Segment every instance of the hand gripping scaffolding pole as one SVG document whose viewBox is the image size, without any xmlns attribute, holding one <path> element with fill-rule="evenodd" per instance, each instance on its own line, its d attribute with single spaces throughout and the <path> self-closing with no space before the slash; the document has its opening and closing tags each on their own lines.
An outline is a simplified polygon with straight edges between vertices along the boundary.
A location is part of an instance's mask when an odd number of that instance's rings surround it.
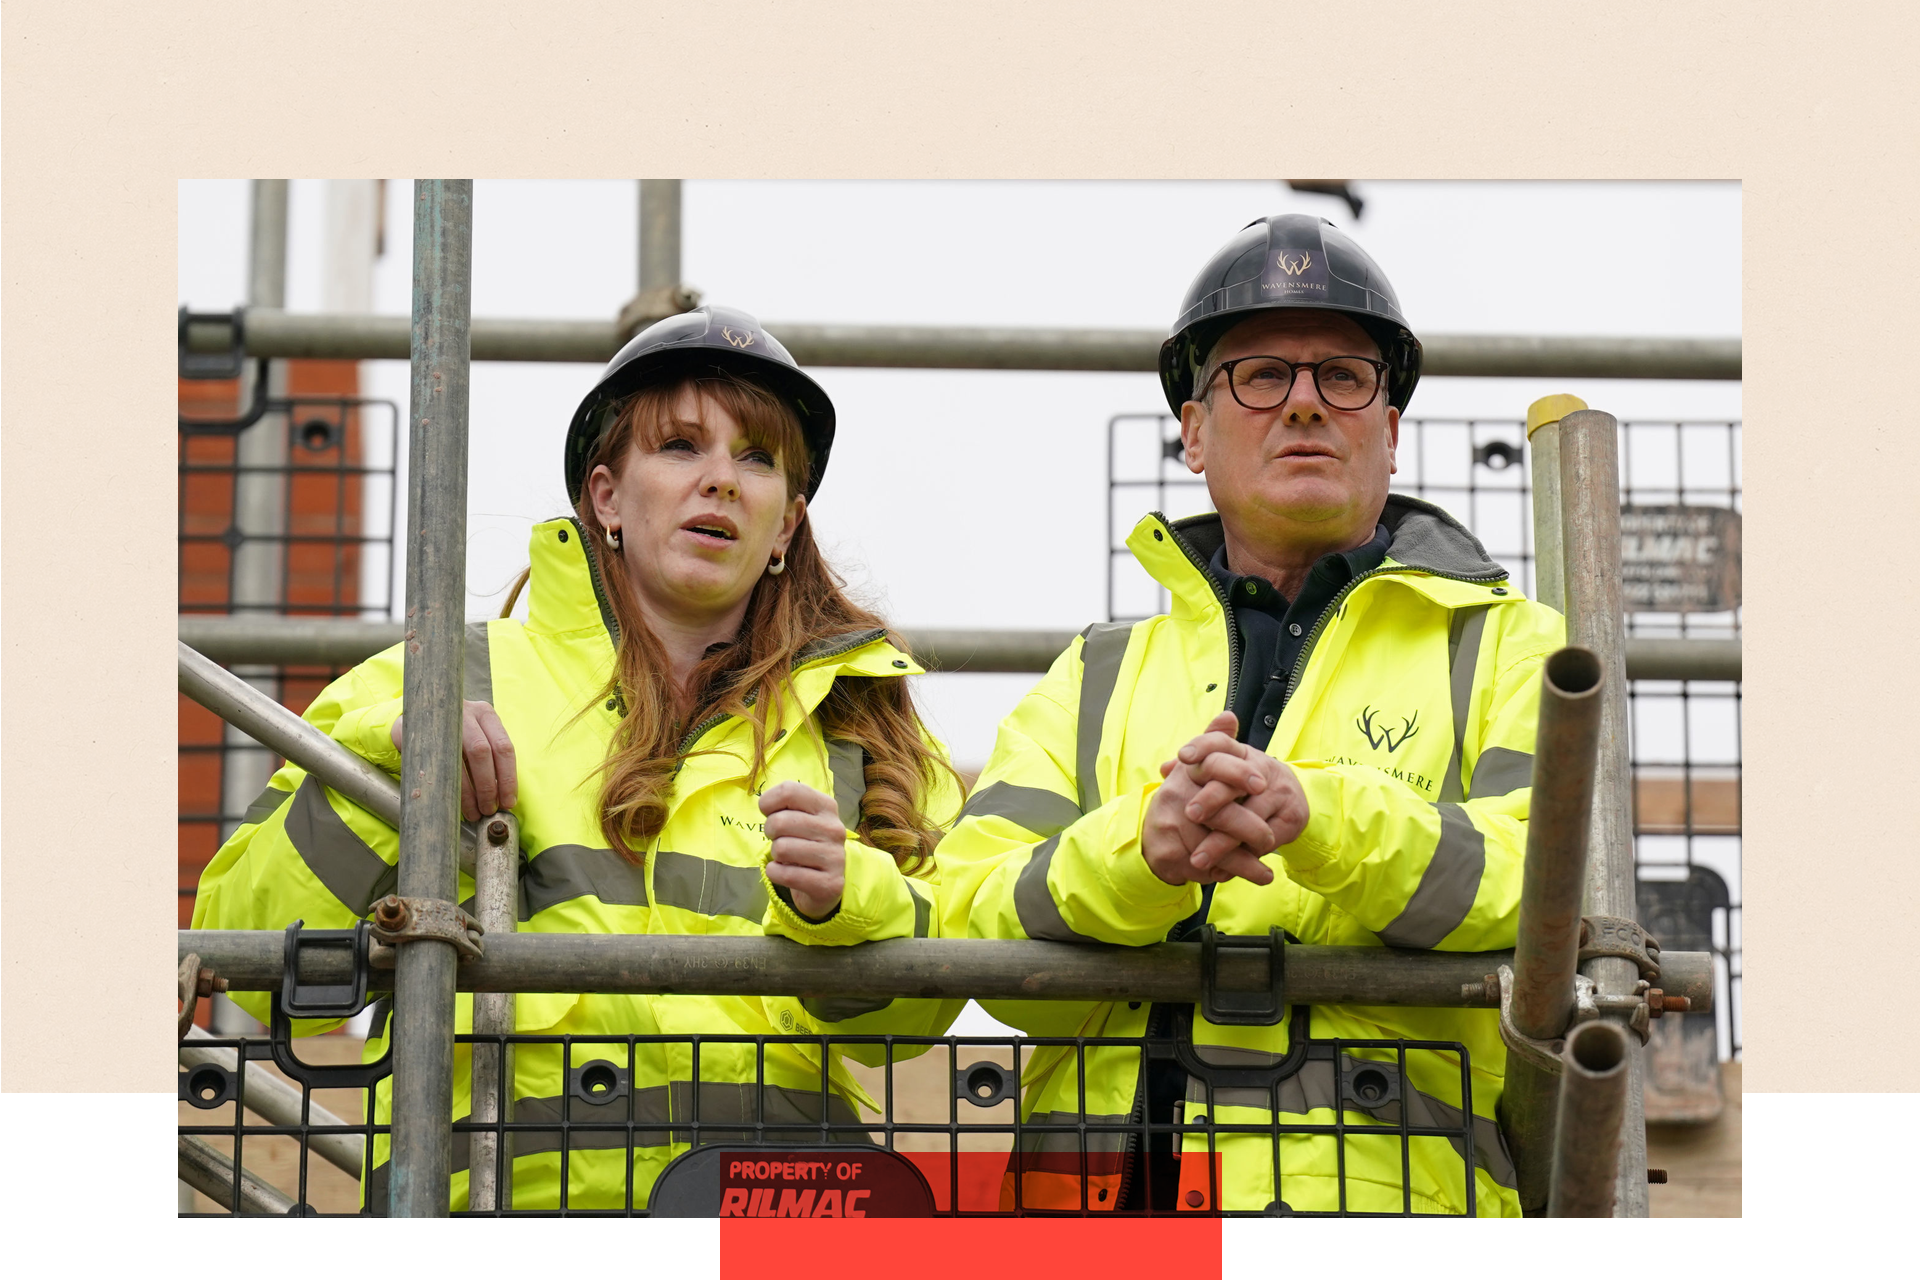
<svg viewBox="0 0 1920 1280">
<path fill-rule="evenodd" d="M 472 203 L 471 180 L 418 180 L 415 184 L 405 662 L 398 893 L 406 899 L 451 902 L 457 898 L 464 623 Z M 395 1217 L 447 1216 L 449 1209 L 455 984 L 458 956 L 452 942 L 427 937 L 398 948 L 394 991 L 391 1214 Z"/>
<path fill-rule="evenodd" d="M 397 830 L 400 825 L 402 803 L 397 782 L 243 679 L 226 670 L 183 641 L 178 645 L 178 681 L 180 691 L 265 747 L 280 754 L 353 803 L 366 809 Z M 476 837 L 473 824 L 461 824 L 461 869 L 472 873 Z"/>
</svg>

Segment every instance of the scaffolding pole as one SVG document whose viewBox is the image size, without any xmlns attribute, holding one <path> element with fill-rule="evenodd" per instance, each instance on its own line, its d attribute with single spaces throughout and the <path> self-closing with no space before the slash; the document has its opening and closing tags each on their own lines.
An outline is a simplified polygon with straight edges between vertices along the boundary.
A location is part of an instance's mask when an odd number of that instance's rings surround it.
<svg viewBox="0 0 1920 1280">
<path fill-rule="evenodd" d="M 1620 1183 L 1627 1172 L 1622 1150 L 1623 1125 L 1630 1100 L 1635 1095 L 1630 1074 L 1631 1045 L 1628 1033 L 1616 1023 L 1600 1021 L 1581 1024 L 1570 1033 L 1562 1056 L 1563 1072 L 1558 1105 L 1548 1217 L 1646 1216 L 1619 1212 Z M 1644 1174 L 1636 1170 L 1636 1180 L 1644 1192 Z"/>
<path fill-rule="evenodd" d="M 472 209 L 470 180 L 417 180 L 414 189 L 414 269 L 411 362 L 406 644 L 403 683 L 402 799 L 397 888 L 404 898 L 452 902 L 456 899 L 460 815 Z M 391 1214 L 395 1217 L 444 1217 L 449 1211 L 456 951 L 449 941 L 429 937 L 399 947 L 394 990 Z"/>
<path fill-rule="evenodd" d="M 403 640 L 404 626 L 399 622 L 301 617 L 232 617 L 188 614 L 178 617 L 179 640 L 217 663 L 259 662 L 289 665 L 352 666 Z M 928 671 L 978 673 L 1001 672 L 1044 672 L 1072 640 L 1075 632 L 1019 629 L 907 629 L 899 633 L 913 655 Z M 1742 672 L 1740 640 L 1635 637 L 1627 639 L 1626 658 L 1628 679 L 1740 681 Z"/>
<path fill-rule="evenodd" d="M 1143 947 L 985 939 L 897 939 L 844 947 L 809 946 L 786 939 L 755 936 L 682 937 L 617 934 L 490 933 L 484 937 L 484 955 L 461 963 L 456 984 L 461 991 L 890 998 L 1196 1002 L 1202 995 L 1202 951 L 1199 943 L 1164 943 Z M 1298 1003 L 1490 1009 L 1500 1003 L 1487 982 L 1514 952 L 1434 952 L 1351 946 L 1288 945 L 1285 954 L 1285 999 Z M 196 954 L 237 991 L 279 990 L 286 948 L 283 930 L 181 930 L 178 955 Z M 1689 999 L 1691 1013 L 1712 1010 L 1714 961 L 1710 952 L 1662 953 L 1662 983 L 1667 995 Z M 1225 949 L 1219 955 L 1219 982 L 1232 990 L 1264 987 L 1268 961 L 1249 950 Z M 301 979 L 318 983 L 351 982 L 351 963 L 342 951 L 324 951 L 301 960 Z M 384 989 L 395 950 L 376 943 L 372 948 L 370 990 Z"/>
<path fill-rule="evenodd" d="M 906 326 L 767 322 L 767 327 L 803 366 L 1118 372 L 1156 372 L 1164 331 L 1021 327 Z M 1435 334 L 1423 338 L 1423 374 L 1430 376 L 1740 380 L 1741 340 L 1455 334 Z M 403 359 L 408 351 L 408 329 L 404 316 L 299 313 L 264 309 L 247 312 L 244 339 L 248 354 L 278 358 Z M 472 324 L 473 359 L 497 361 L 603 363 L 615 353 L 628 330 L 619 319 L 481 319 Z M 201 319 L 188 329 L 189 350 L 224 351 L 232 346 L 231 324 Z"/>
<path fill-rule="evenodd" d="M 265 748 L 269 748 L 397 830 L 401 825 L 402 801 L 398 782 L 265 694 L 181 640 L 178 646 L 178 689 Z M 476 836 L 474 824 L 460 824 L 460 869 L 472 873 Z M 394 624 L 394 644 L 401 640 L 401 624 Z M 275 659 L 295 666 L 291 659 Z"/>
<path fill-rule="evenodd" d="M 1563 1036 L 1575 1012 L 1575 986 L 1602 686 L 1599 659 L 1585 649 L 1565 648 L 1549 657 L 1543 672 L 1511 1001 L 1511 1019 L 1521 1036 L 1550 1042 Z M 1558 1079 L 1554 1072 L 1518 1054 L 1508 1054 L 1499 1117 L 1512 1149 L 1522 1209 L 1532 1214 L 1546 1209 L 1549 1198 Z"/>
<path fill-rule="evenodd" d="M 682 194 L 680 181 L 667 179 L 642 180 L 639 185 L 640 231 L 638 249 L 638 288 L 643 295 L 651 291 L 678 289 L 681 283 L 681 259 Z"/>
<path fill-rule="evenodd" d="M 303 1090 L 249 1061 L 243 1063 L 235 1049 L 221 1045 L 210 1046 L 194 1042 L 218 1038 L 193 1026 L 179 1048 L 179 1062 L 189 1069 L 206 1064 L 243 1075 L 240 1090 L 246 1108 L 273 1126 L 297 1128 L 309 1123 L 314 1126 L 349 1128 L 349 1123 L 304 1094 Z M 309 1149 L 358 1181 L 364 1166 L 364 1138 L 360 1133 L 311 1133 L 307 1139 Z"/>
<path fill-rule="evenodd" d="M 1621 566 L 1617 421 L 1608 413 L 1580 409 L 1554 424 L 1560 476 L 1562 561 L 1569 643 L 1591 650 L 1600 661 L 1602 676 L 1600 731 L 1586 879 L 1585 914 L 1632 920 L 1637 916 L 1627 689 L 1625 622 Z M 1648 1216 L 1642 1054 L 1637 1040 L 1628 1041 L 1625 1058 L 1626 1081 L 1614 1213 L 1623 1217 Z M 1580 970 L 1595 983 L 1600 999 L 1631 997 L 1641 974 L 1632 960 L 1603 955 L 1587 961 Z"/>
<path fill-rule="evenodd" d="M 296 1207 L 292 1199 L 243 1166 L 237 1172 L 232 1158 L 200 1138 L 183 1135 L 178 1138 L 178 1176 L 181 1181 L 237 1215 L 260 1216 L 290 1216 Z"/>
<path fill-rule="evenodd" d="M 487 937 L 496 941 L 518 929 L 518 819 L 504 811 L 482 821 L 475 870 L 474 912 Z M 514 1118 L 515 1051 L 511 1043 L 472 1043 L 470 1119 L 476 1124 L 510 1123 Z M 511 1205 L 512 1133 L 477 1129 L 470 1132 L 468 1209 L 487 1213 Z M 516 997 L 511 991 L 475 994 L 472 1004 L 472 1028 L 476 1036 L 511 1035 L 516 1029 Z"/>
</svg>

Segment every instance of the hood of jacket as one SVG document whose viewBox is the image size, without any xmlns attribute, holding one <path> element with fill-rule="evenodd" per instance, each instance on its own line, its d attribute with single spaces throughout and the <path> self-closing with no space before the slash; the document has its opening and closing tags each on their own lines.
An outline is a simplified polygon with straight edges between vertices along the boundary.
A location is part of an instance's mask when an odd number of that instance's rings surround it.
<svg viewBox="0 0 1920 1280">
<path fill-rule="evenodd" d="M 1477 583 L 1506 582 L 1509 573 L 1492 559 L 1476 536 L 1440 507 L 1419 498 L 1390 493 L 1378 521 L 1388 531 L 1390 542 L 1382 570 L 1401 569 L 1442 578 Z M 1224 542 L 1223 519 L 1217 511 L 1172 521 L 1156 511 L 1143 519 L 1127 541 L 1145 568 L 1173 593 L 1177 612 L 1202 613 L 1222 606 L 1221 589 L 1207 566 Z"/>
</svg>

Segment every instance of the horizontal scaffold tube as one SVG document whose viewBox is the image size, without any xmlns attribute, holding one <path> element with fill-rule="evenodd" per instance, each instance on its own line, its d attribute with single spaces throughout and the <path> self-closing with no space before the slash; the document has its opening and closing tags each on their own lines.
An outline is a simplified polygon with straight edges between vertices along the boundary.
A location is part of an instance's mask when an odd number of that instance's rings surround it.
<svg viewBox="0 0 1920 1280">
<path fill-rule="evenodd" d="M 1132 372 L 1155 372 L 1164 332 L 1154 330 L 767 323 L 801 365 L 820 366 Z M 1645 338 L 1454 334 L 1424 335 L 1423 374 L 1437 376 L 1740 380 L 1742 342 L 1737 338 Z M 247 311 L 243 328 L 246 353 L 257 357 L 323 359 L 407 359 L 410 321 L 402 315 L 316 314 L 260 309 Z M 470 324 L 473 360 L 598 363 L 608 360 L 619 346 L 620 332 L 615 320 L 504 319 L 475 317 Z M 189 328 L 189 348 L 216 352 L 232 345 L 231 326 L 220 320 L 199 319 Z"/>
<path fill-rule="evenodd" d="M 216 662 L 349 667 L 402 640 L 401 622 L 302 617 L 180 614 L 178 639 Z M 1044 672 L 1071 641 L 1075 632 L 1043 630 L 958 630 L 910 629 L 902 632 L 917 660 L 929 670 L 947 672 Z M 1627 642 L 1628 678 L 1739 681 L 1743 670 L 1739 640 L 1631 638 Z"/>
<path fill-rule="evenodd" d="M 485 957 L 460 965 L 459 990 L 623 994 L 838 996 L 884 998 L 1197 1001 L 1201 994 L 1200 945 L 1167 942 L 1146 947 L 973 939 L 902 939 L 845 947 L 810 947 L 783 939 L 759 937 L 674 937 L 516 933 L 485 936 Z M 1512 952 L 1415 952 L 1384 948 L 1295 945 L 1286 951 L 1286 997 L 1304 1004 L 1369 1004 L 1438 1007 L 1487 1007 L 1485 978 L 1512 961 Z M 181 956 L 193 951 L 235 990 L 277 989 L 286 948 L 283 932 L 183 930 L 178 935 Z M 1705 952 L 1662 952 L 1662 989 L 1668 996 L 1685 996 L 1694 1012 L 1710 1011 L 1713 991 L 1712 956 Z M 1233 988 L 1259 986 L 1265 960 L 1223 952 L 1220 983 Z M 349 977 L 348 960 L 330 948 L 302 966 L 302 981 L 345 983 Z M 374 947 L 374 969 L 392 965 L 390 949 Z M 372 986 L 380 990 L 391 981 L 376 972 Z"/>
<path fill-rule="evenodd" d="M 228 671 L 183 639 L 177 643 L 179 691 L 392 826 L 399 827 L 402 801 L 398 782 L 253 686 Z M 477 837 L 472 823 L 461 824 L 460 867 L 471 873 Z M 399 624 L 395 624 L 394 644 L 400 640 Z"/>
<path fill-rule="evenodd" d="M 346 1128 L 349 1123 L 303 1094 L 301 1088 L 266 1070 L 264 1066 L 250 1061 L 245 1064 L 243 1087 L 246 1107 L 272 1126 L 295 1128 L 308 1125 Z M 360 1178 L 364 1161 L 364 1136 L 352 1133 L 315 1133 L 308 1136 L 308 1148 L 355 1179 Z M 235 1049 L 222 1046 L 208 1046 L 194 1042 L 216 1038 L 197 1027 L 189 1027 L 188 1038 L 180 1044 L 179 1061 L 190 1069 L 207 1063 L 231 1072 L 237 1070 L 239 1061 Z M 303 1101 L 307 1111 L 303 1122 Z"/>
</svg>

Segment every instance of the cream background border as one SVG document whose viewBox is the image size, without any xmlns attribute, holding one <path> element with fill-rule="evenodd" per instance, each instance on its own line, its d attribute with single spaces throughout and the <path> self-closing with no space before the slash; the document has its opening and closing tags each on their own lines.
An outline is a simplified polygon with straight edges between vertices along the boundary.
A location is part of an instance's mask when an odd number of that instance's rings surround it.
<svg viewBox="0 0 1920 1280">
<path fill-rule="evenodd" d="M 903 22 L 903 5 L 862 2 L 712 5 L 482 2 L 304 6 L 8 3 L 0 102 L 0 267 L 5 274 L 0 493 L 2 743 L 0 747 L 0 956 L 5 1021 L 0 1083 L 8 1091 L 148 1091 L 169 1072 L 176 692 L 164 662 L 175 619 L 173 346 L 176 180 L 246 174 L 568 176 L 631 172 L 695 176 L 1216 177 L 1208 142 L 1269 130 L 1289 167 L 1318 173 L 1314 138 L 1341 138 L 1342 173 L 1357 177 L 1732 178 L 1744 181 L 1747 541 L 1745 922 L 1747 1087 L 1752 1091 L 1920 1090 L 1920 1016 L 1904 937 L 1920 899 L 1912 786 L 1896 752 L 1920 717 L 1911 664 L 1919 618 L 1911 578 L 1873 562 L 1896 554 L 1920 446 L 1896 410 L 1916 363 L 1904 335 L 1920 269 L 1919 108 L 1910 63 L 1920 26 L 1911 6 L 1699 4 L 1302 4 L 1089 2 L 952 4 Z M 1804 358 L 1829 350 L 1890 352 L 1879 404 L 1823 395 Z M 1335 44 L 1366 59 L 1315 57 Z"/>
</svg>

